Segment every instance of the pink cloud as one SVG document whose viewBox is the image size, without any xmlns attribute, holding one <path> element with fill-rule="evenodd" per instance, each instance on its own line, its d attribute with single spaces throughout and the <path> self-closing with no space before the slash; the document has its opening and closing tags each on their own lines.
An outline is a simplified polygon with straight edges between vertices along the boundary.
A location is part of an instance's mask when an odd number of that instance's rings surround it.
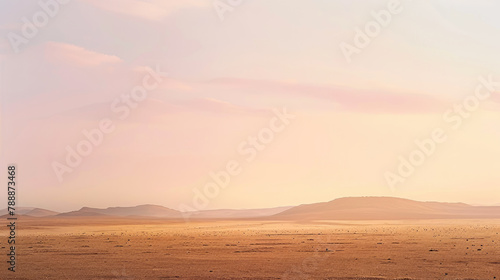
<svg viewBox="0 0 500 280">
<path fill-rule="evenodd" d="M 410 93 L 396 93 L 387 91 L 346 88 L 330 86 L 317 86 L 313 85 L 288 82 L 259 80 L 232 78 L 218 78 L 207 82 L 210 84 L 240 89 L 245 88 L 260 91 L 266 90 L 281 95 L 289 95 L 301 97 L 309 97 L 334 102 L 342 108 L 349 110 L 371 113 L 416 113 L 443 110 L 447 104 L 444 101 L 430 96 Z"/>
<path fill-rule="evenodd" d="M 160 21 L 170 14 L 180 9 L 186 8 L 210 6 L 206 2 L 194 0 L 170 1 L 160 0 L 145 2 L 146 1 L 128 0 L 109 0 L 105 1 L 95 0 L 86 0 L 91 4 L 101 9 L 115 13 L 155 21 Z"/>
<path fill-rule="evenodd" d="M 222 101 L 217 99 L 211 98 L 198 98 L 193 100 L 178 102 L 176 103 L 190 110 L 213 113 L 224 114 L 249 114 L 253 115 L 265 113 L 269 111 L 267 110 L 256 109 L 244 106 L 239 106 L 226 101 Z"/>
<path fill-rule="evenodd" d="M 57 42 L 48 42 L 44 44 L 44 58 L 50 62 L 57 63 L 71 64 L 76 65 L 93 67 L 105 64 L 114 64 L 122 62 L 122 61 L 119 57 L 100 53 L 91 51 L 78 46 Z"/>
</svg>

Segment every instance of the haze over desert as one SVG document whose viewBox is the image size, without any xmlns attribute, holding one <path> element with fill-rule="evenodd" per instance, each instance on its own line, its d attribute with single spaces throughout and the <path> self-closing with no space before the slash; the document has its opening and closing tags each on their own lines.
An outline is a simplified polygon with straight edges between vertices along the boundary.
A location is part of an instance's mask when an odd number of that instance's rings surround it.
<svg viewBox="0 0 500 280">
<path fill-rule="evenodd" d="M 0 0 L 0 182 L 0 280 L 153 280 L 170 279 L 203 280 L 328 280 L 500 280 L 500 1 L 496 0 L 271 0 Z"/>
</svg>

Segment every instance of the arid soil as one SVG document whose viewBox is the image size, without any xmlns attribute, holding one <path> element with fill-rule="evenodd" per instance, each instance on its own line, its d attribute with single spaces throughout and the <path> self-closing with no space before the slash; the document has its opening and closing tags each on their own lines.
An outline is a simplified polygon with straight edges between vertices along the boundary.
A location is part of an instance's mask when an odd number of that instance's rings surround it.
<svg viewBox="0 0 500 280">
<path fill-rule="evenodd" d="M 500 279 L 500 220 L 456 220 L 364 222 L 328 221 L 309 223 L 279 222 L 249 220 L 229 221 L 164 221 L 159 219 L 73 218 L 26 218 L 18 221 L 17 260 L 16 273 L 7 271 L 7 231 L 1 231 L 0 244 L 3 258 L 0 279 L 217 279 Z"/>
</svg>

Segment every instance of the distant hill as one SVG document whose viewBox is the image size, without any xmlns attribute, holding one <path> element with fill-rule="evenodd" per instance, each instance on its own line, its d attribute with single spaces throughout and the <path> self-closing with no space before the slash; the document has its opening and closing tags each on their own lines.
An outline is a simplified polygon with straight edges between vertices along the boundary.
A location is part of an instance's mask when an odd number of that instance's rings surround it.
<svg viewBox="0 0 500 280">
<path fill-rule="evenodd" d="M 56 215 L 58 217 L 78 217 L 82 216 L 86 217 L 101 216 L 110 216 L 102 213 L 90 211 L 82 211 L 83 207 L 82 209 L 75 211 L 67 212 Z"/>
<path fill-rule="evenodd" d="M 104 209 L 84 207 L 77 211 L 68 212 L 59 214 L 58 216 L 118 216 L 122 217 L 133 216 L 146 216 L 151 217 L 174 218 L 182 218 L 182 213 L 179 211 L 156 205 L 138 205 L 140 206 L 126 207 L 111 207 Z"/>
<path fill-rule="evenodd" d="M 258 218 L 269 220 L 397 220 L 420 219 L 500 219 L 500 206 L 473 206 L 461 203 L 424 202 L 392 197 L 348 197 L 332 200 L 334 201 L 295 206 L 257 209 L 225 209 L 197 211 L 184 213 L 173 209 L 157 205 L 142 205 L 130 207 L 120 207 L 96 208 L 84 207 L 79 210 L 63 213 L 56 212 L 45 209 L 29 207 L 16 207 L 16 214 L 28 217 L 140 217 L 149 217 L 171 219 L 181 219 L 185 218 L 196 219 L 225 219 Z M 0 215 L 7 215 L 7 209 L 1 209 Z"/>
<path fill-rule="evenodd" d="M 39 208 L 35 208 L 30 211 L 26 212 L 24 215 L 35 217 L 42 217 L 53 216 L 59 214 L 59 212 L 57 212 L 45 209 Z"/>
<path fill-rule="evenodd" d="M 23 215 L 35 209 L 35 207 L 14 207 L 15 209 L 16 214 Z M 5 208 L 0 210 L 0 215 L 6 215 L 8 210 L 8 208 Z"/>
<path fill-rule="evenodd" d="M 200 219 L 245 218 L 270 216 L 291 208 L 292 207 L 282 207 L 258 209 L 232 209 L 208 210 L 185 213 L 165 207 L 156 205 L 139 205 L 141 206 L 127 207 L 111 207 L 104 209 L 84 207 L 79 210 L 60 214 L 57 216 L 116 216 L 123 217 L 138 216 L 164 218 L 173 218 L 178 219 L 183 218 Z"/>
<path fill-rule="evenodd" d="M 34 217 L 42 217 L 51 216 L 59 214 L 58 212 L 40 208 L 28 207 L 15 207 L 15 211 L 16 215 L 26 215 Z M 7 215 L 8 208 L 5 208 L 0 210 L 0 215 Z"/>
<path fill-rule="evenodd" d="M 388 197 L 351 197 L 337 199 L 329 202 L 309 204 L 297 206 L 272 216 L 271 219 L 296 220 L 394 220 L 417 219 L 471 219 L 500 218 L 500 207 L 496 206 L 472 206 L 462 203 L 419 202 L 407 199 Z"/>
</svg>

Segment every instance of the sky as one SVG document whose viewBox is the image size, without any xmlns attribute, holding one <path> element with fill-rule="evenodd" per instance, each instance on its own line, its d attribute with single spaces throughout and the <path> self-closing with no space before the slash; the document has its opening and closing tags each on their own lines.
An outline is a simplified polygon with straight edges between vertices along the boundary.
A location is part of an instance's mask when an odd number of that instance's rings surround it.
<svg viewBox="0 0 500 280">
<path fill-rule="evenodd" d="M 17 166 L 18 205 L 68 211 L 82 208 L 158 204 L 174 209 L 263 208 L 329 201 L 344 196 L 394 196 L 425 201 L 462 202 L 481 205 L 499 204 L 500 128 L 500 39 L 499 1 L 489 0 L 476 1 L 454 0 L 417 1 L 285 0 L 220 1 L 204 0 L 109 0 L 37 1 L 24 0 L 0 2 L 1 165 L 4 170 L 10 163 Z M 81 160 L 67 161 L 72 150 Z M 97 137 L 93 143 L 87 139 L 87 133 Z M 107 130 L 98 137 L 90 132 Z M 6 193 L 1 192 L 0 199 L 7 202 Z M 141 98 L 129 99 L 142 90 Z"/>
</svg>

